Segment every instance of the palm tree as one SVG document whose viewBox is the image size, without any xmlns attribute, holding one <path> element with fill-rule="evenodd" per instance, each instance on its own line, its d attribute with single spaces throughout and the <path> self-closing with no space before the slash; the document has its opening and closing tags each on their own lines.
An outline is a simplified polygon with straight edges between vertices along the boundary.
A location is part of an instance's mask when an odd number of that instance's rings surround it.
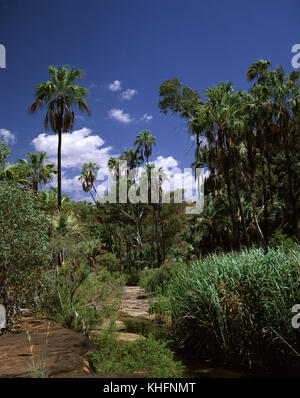
<svg viewBox="0 0 300 398">
<path fill-rule="evenodd" d="M 142 159 L 142 158 L 138 149 L 130 148 L 128 149 L 123 151 L 121 157 L 120 155 L 120 160 L 125 160 L 127 165 L 127 176 L 131 170 L 136 168 L 141 165 Z"/>
<path fill-rule="evenodd" d="M 87 112 L 90 116 L 90 111 L 86 103 L 86 99 L 88 94 L 88 89 L 75 85 L 77 80 L 83 77 L 83 71 L 76 69 L 71 69 L 67 66 L 61 66 L 57 67 L 51 66 L 48 69 L 51 79 L 38 85 L 35 90 L 35 102 L 31 105 L 30 110 L 32 113 L 44 106 L 47 108 L 44 123 L 45 129 L 51 128 L 54 133 L 58 134 L 58 148 L 57 157 L 58 179 L 58 209 L 60 212 L 61 206 L 61 158 L 62 134 L 72 130 L 74 125 L 75 119 L 74 107 L 78 106 L 79 110 Z"/>
<path fill-rule="evenodd" d="M 246 76 L 250 82 L 256 79 L 257 79 L 257 83 L 260 84 L 265 82 L 267 77 L 269 67 L 271 66 L 271 62 L 268 60 L 259 59 L 250 65 L 250 66 L 246 73 Z"/>
<path fill-rule="evenodd" d="M 156 145 L 156 139 L 153 135 L 152 137 L 150 130 L 144 130 L 141 132 L 137 134 L 134 145 L 138 145 L 137 149 L 140 151 L 142 158 L 146 157 L 146 164 L 150 163 L 149 162 L 149 157 L 151 156 L 152 152 L 152 147 Z"/>
<path fill-rule="evenodd" d="M 18 163 L 19 163 L 21 167 L 24 171 L 24 177 L 28 179 L 31 184 L 33 192 L 36 194 L 38 192 L 38 188 L 39 184 L 46 184 L 48 182 L 53 180 L 54 174 L 57 174 L 57 170 L 54 164 L 50 163 L 45 165 L 44 163 L 47 157 L 46 152 L 36 153 L 32 152 L 28 152 L 29 161 L 25 159 L 19 159 Z"/>
<path fill-rule="evenodd" d="M 193 122 L 198 127 L 199 125 L 206 135 L 207 145 L 211 152 L 207 154 L 207 158 L 212 164 L 211 168 L 217 170 L 217 173 L 223 175 L 226 186 L 228 202 L 232 221 L 235 245 L 237 249 L 240 247 L 239 232 L 239 222 L 235 210 L 232 189 L 232 180 L 236 178 L 231 172 L 235 163 L 235 157 L 237 152 L 234 143 L 234 138 L 233 134 L 237 125 L 241 122 L 241 113 L 240 102 L 238 94 L 234 93 L 232 83 L 220 83 L 219 85 L 205 90 L 207 102 L 197 107 L 197 116 Z M 235 188 L 238 195 L 238 188 L 235 182 Z M 237 204 L 241 205 L 239 199 Z"/>
<path fill-rule="evenodd" d="M 84 163 L 82 166 L 81 174 L 79 178 L 82 184 L 82 187 L 85 192 L 90 192 L 91 195 L 96 205 L 96 200 L 91 191 L 93 189 L 97 196 L 97 192 L 94 183 L 96 179 L 98 169 L 100 168 L 93 162 L 87 162 L 89 163 Z"/>
<path fill-rule="evenodd" d="M 109 171 L 110 169 L 113 173 L 117 182 L 119 181 L 120 173 L 119 167 L 120 167 L 119 161 L 115 157 L 111 157 L 108 161 L 107 166 L 108 164 Z"/>
<path fill-rule="evenodd" d="M 299 85 L 300 72 L 296 71 L 286 74 L 281 65 L 275 70 L 270 72 L 269 77 L 266 84 L 269 90 L 271 99 L 271 105 L 272 115 L 278 129 L 280 139 L 280 143 L 283 149 L 288 174 L 289 200 L 292 211 L 291 218 L 292 233 L 297 234 L 297 222 L 298 218 L 297 211 L 297 196 L 295 192 L 295 188 L 297 179 L 295 175 L 296 166 L 293 163 L 293 157 L 291 156 L 297 147 L 296 143 L 296 139 L 299 135 L 299 127 L 298 123 L 300 114 L 299 107 L 300 102 Z"/>
<path fill-rule="evenodd" d="M 0 171 L 0 180 L 10 181 L 13 183 L 19 184 L 26 188 L 30 186 L 30 182 L 24 176 L 24 170 L 19 166 L 21 165 L 17 163 L 15 164 L 9 164 L 1 170 Z"/>
<path fill-rule="evenodd" d="M 200 105 L 203 104 L 201 100 L 201 96 L 198 90 L 193 90 L 188 86 L 183 86 L 181 82 L 178 78 L 174 78 L 168 80 L 161 84 L 159 94 L 162 98 L 158 104 L 161 111 L 166 115 L 169 110 L 173 113 L 179 113 L 182 118 L 188 119 L 188 126 L 190 131 L 195 138 L 196 144 L 196 150 L 195 157 L 196 159 L 195 168 L 198 168 L 200 164 L 200 150 L 202 142 L 201 141 L 201 135 L 205 127 L 196 115 Z M 200 196 L 200 184 L 196 174 L 197 185 L 198 187 L 198 199 Z"/>
</svg>

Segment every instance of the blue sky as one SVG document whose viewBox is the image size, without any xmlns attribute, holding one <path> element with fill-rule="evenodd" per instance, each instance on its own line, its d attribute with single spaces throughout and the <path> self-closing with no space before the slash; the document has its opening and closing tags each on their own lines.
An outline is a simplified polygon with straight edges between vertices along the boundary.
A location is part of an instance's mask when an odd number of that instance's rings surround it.
<svg viewBox="0 0 300 398">
<path fill-rule="evenodd" d="M 5 45 L 7 53 L 7 68 L 0 70 L 0 131 L 10 143 L 13 154 L 11 162 L 26 156 L 27 151 L 46 149 L 51 160 L 55 154 L 55 139 L 50 131 L 44 135 L 43 114 L 28 115 L 28 107 L 33 101 L 33 91 L 37 84 L 48 79 L 47 69 L 49 65 L 69 64 L 85 71 L 85 76 L 81 83 L 91 91 L 88 101 L 92 117 L 77 118 L 74 132 L 65 143 L 65 152 L 63 156 L 64 176 L 63 189 L 75 198 L 83 198 L 75 178 L 79 173 L 79 162 L 93 157 L 101 165 L 105 163 L 107 156 L 120 154 L 123 149 L 131 146 L 137 133 L 148 128 L 158 140 L 152 159 L 168 167 L 176 165 L 180 168 L 189 167 L 193 159 L 194 149 L 184 121 L 176 116 L 166 116 L 160 113 L 157 105 L 159 85 L 168 78 L 179 77 L 183 83 L 201 91 L 221 81 L 231 80 L 237 89 L 247 89 L 249 85 L 246 80 L 245 73 L 249 65 L 259 58 L 269 59 L 274 66 L 281 64 L 287 71 L 291 70 L 292 46 L 300 41 L 300 0 L 273 1 L 269 0 L 252 1 L 234 0 L 221 1 L 179 0 L 42 0 L 0 0 L 0 44 Z M 112 91 L 108 87 L 114 83 L 114 87 L 120 90 Z"/>
</svg>

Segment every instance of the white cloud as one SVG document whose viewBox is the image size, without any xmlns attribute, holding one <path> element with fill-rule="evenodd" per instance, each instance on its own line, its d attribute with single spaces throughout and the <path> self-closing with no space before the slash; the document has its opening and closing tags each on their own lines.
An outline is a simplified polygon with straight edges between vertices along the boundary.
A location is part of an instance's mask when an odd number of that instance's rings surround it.
<svg viewBox="0 0 300 398">
<path fill-rule="evenodd" d="M 86 162 L 96 162 L 99 167 L 103 168 L 107 168 L 107 162 L 112 153 L 111 154 L 112 147 L 103 147 L 105 142 L 99 135 L 93 134 L 91 130 L 87 128 L 82 128 L 71 133 L 63 134 L 62 141 L 62 168 L 81 168 L 81 165 Z M 42 133 L 37 136 L 32 142 L 32 143 L 37 151 L 44 151 L 47 153 L 49 162 L 57 163 L 57 150 L 58 136 L 53 134 L 49 135 Z"/>
<path fill-rule="evenodd" d="M 137 94 L 137 90 L 133 89 L 126 89 L 126 90 L 122 92 L 121 97 L 122 99 L 126 100 L 130 100 L 134 97 L 133 96 Z"/>
<path fill-rule="evenodd" d="M 83 192 L 81 183 L 78 179 L 80 174 L 78 172 L 81 168 L 82 164 L 90 161 L 95 162 L 100 169 L 98 173 L 98 181 L 100 182 L 103 174 L 110 174 L 107 165 L 108 159 L 112 156 L 119 156 L 112 152 L 112 147 L 104 147 L 105 142 L 99 135 L 93 134 L 89 128 L 84 128 L 67 134 L 63 134 L 62 143 L 62 192 L 72 195 L 73 199 L 78 201 L 83 200 L 92 200 L 90 194 Z M 49 162 L 57 163 L 57 135 L 52 134 L 48 135 L 43 133 L 38 135 L 32 142 L 36 151 L 44 151 L 47 153 Z M 78 171 L 75 176 L 69 176 L 69 169 Z M 57 177 L 48 185 L 57 187 Z"/>
<path fill-rule="evenodd" d="M 8 130 L 6 129 L 0 129 L 0 140 L 3 140 L 5 143 L 10 144 L 14 144 L 16 140 L 15 135 Z"/>
<path fill-rule="evenodd" d="M 125 124 L 128 124 L 134 121 L 133 117 L 132 119 L 129 113 L 125 113 L 122 109 L 112 108 L 108 113 L 110 118 L 118 121 Z"/>
<path fill-rule="evenodd" d="M 109 84 L 108 88 L 109 90 L 114 92 L 116 91 L 120 91 L 121 89 L 121 81 L 117 80 L 116 79 L 113 83 Z"/>
<path fill-rule="evenodd" d="M 153 119 L 153 116 L 149 114 L 145 113 L 140 119 L 140 121 L 144 121 L 147 122 Z"/>
<path fill-rule="evenodd" d="M 89 161 L 94 162 L 100 167 L 97 178 L 96 184 L 97 190 L 100 195 L 104 192 L 106 186 L 111 187 L 113 182 L 110 176 L 107 164 L 109 157 L 118 155 L 112 153 L 112 148 L 108 146 L 104 146 L 105 142 L 100 136 L 95 134 L 89 128 L 84 128 L 67 134 L 63 134 L 62 145 L 62 191 L 71 195 L 74 200 L 91 200 L 89 193 L 83 192 L 81 183 L 78 179 L 82 164 Z M 163 189 L 165 193 L 171 190 L 184 187 L 188 192 L 186 199 L 193 198 L 192 189 L 195 193 L 195 180 L 192 174 L 179 168 L 179 163 L 174 157 L 170 156 L 166 157 L 162 156 L 158 156 L 153 162 L 157 168 L 162 167 L 168 180 L 163 183 Z M 32 142 L 36 151 L 46 151 L 48 156 L 48 161 L 56 164 L 57 150 L 57 135 L 44 133 L 38 135 Z M 52 186 L 57 186 L 56 177 L 53 182 L 48 185 Z M 71 175 L 69 175 L 70 169 L 74 170 Z M 139 177 L 144 169 L 144 168 L 139 172 Z"/>
<path fill-rule="evenodd" d="M 163 171 L 167 179 L 162 185 L 164 193 L 166 193 L 171 190 L 171 191 L 175 191 L 177 189 L 185 189 L 185 200 L 195 200 L 196 196 L 196 190 L 197 190 L 195 178 L 195 171 L 189 168 L 186 168 L 182 170 L 178 167 L 178 161 L 171 156 L 167 157 L 159 156 L 153 162 L 158 170 L 158 168 L 163 167 Z M 204 176 L 208 177 L 209 173 L 207 169 L 203 177 L 200 176 L 200 181 Z"/>
<path fill-rule="evenodd" d="M 166 158 L 162 156 L 158 156 L 154 161 L 153 163 L 155 164 L 156 168 L 158 168 L 162 167 L 165 171 L 170 169 L 171 168 L 178 167 L 178 161 L 171 156 L 170 156 Z"/>
</svg>

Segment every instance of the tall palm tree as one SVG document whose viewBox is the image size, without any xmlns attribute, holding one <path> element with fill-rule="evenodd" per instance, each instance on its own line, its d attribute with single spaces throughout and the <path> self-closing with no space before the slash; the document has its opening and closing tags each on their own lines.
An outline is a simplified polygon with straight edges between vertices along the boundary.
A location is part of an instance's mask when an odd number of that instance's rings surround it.
<svg viewBox="0 0 300 398">
<path fill-rule="evenodd" d="M 235 128 L 241 121 L 241 115 L 240 100 L 234 90 L 231 83 L 220 83 L 219 85 L 205 90 L 207 102 L 198 106 L 197 115 L 194 122 L 204 130 L 207 140 L 207 145 L 212 152 L 206 156 L 213 164 L 212 168 L 217 170 L 217 173 L 222 175 L 226 184 L 228 201 L 233 227 L 235 245 L 237 249 L 240 247 L 239 230 L 239 223 L 234 204 L 234 197 L 232 191 L 232 180 L 235 182 L 235 176 L 231 172 L 235 163 L 235 157 L 237 152 L 234 143 L 234 135 Z M 238 194 L 238 188 L 236 182 L 235 187 Z"/>
<path fill-rule="evenodd" d="M 151 156 L 152 152 L 152 147 L 156 145 L 156 139 L 153 135 L 152 137 L 150 130 L 144 130 L 141 132 L 137 134 L 134 145 L 137 145 L 137 149 L 141 152 L 141 156 L 146 158 L 146 164 L 150 163 L 149 162 L 149 157 Z"/>
<path fill-rule="evenodd" d="M 183 86 L 181 82 L 178 78 L 174 78 L 168 80 L 161 84 L 159 94 L 162 99 L 159 102 L 159 108 L 165 115 L 169 110 L 173 113 L 179 113 L 182 118 L 188 119 L 188 126 L 190 131 L 195 138 L 196 144 L 195 158 L 196 158 L 195 168 L 201 167 L 200 162 L 201 136 L 205 127 L 196 115 L 197 111 L 202 103 L 200 93 L 196 90 L 191 89 L 189 86 Z M 197 181 L 198 191 L 198 199 L 200 196 L 200 183 L 196 173 L 195 177 Z"/>
<path fill-rule="evenodd" d="M 280 139 L 280 143 L 282 147 L 285 158 L 288 175 L 289 199 L 290 205 L 292 210 L 291 215 L 292 234 L 297 234 L 297 222 L 298 218 L 297 211 L 297 197 L 295 190 L 296 182 L 297 178 L 295 174 L 296 167 L 293 163 L 293 159 L 292 155 L 297 149 L 297 142 L 296 138 L 299 137 L 299 127 L 298 123 L 300 114 L 299 107 L 300 101 L 299 84 L 300 72 L 296 71 L 286 74 L 281 65 L 275 70 L 270 72 L 269 77 L 266 83 L 270 93 L 272 114 L 274 121 L 278 128 Z"/>
<path fill-rule="evenodd" d="M 97 192 L 94 183 L 96 179 L 97 173 L 99 169 L 99 167 L 93 162 L 87 162 L 89 163 L 84 163 L 82 166 L 81 174 L 79 178 L 82 184 L 82 187 L 85 192 L 90 192 L 91 195 L 96 205 L 96 200 L 91 191 L 93 189 L 95 194 L 97 195 Z"/>
<path fill-rule="evenodd" d="M 136 168 L 141 165 L 142 161 L 142 158 L 138 149 L 130 148 L 128 149 L 123 151 L 120 157 L 120 160 L 125 160 L 127 165 L 127 176 L 131 170 Z"/>
<path fill-rule="evenodd" d="M 48 71 L 52 80 L 49 80 L 38 85 L 35 90 L 35 100 L 29 109 L 33 113 L 39 108 L 46 107 L 46 114 L 44 122 L 45 129 L 51 128 L 54 133 L 58 134 L 57 169 L 58 167 L 58 209 L 60 212 L 61 206 L 61 160 L 62 134 L 72 130 L 75 122 L 75 116 L 74 109 L 77 105 L 79 110 L 87 112 L 90 116 L 90 111 L 86 103 L 88 94 L 88 90 L 75 84 L 77 80 L 83 77 L 83 71 L 76 69 L 71 69 L 67 66 L 49 66 Z"/>
<path fill-rule="evenodd" d="M 55 174 L 57 174 L 57 170 L 54 163 L 44 164 L 44 163 L 47 158 L 46 152 L 36 153 L 32 152 L 28 152 L 29 161 L 25 159 L 19 159 L 18 163 L 20 164 L 24 171 L 24 177 L 28 179 L 31 184 L 33 192 L 37 195 L 39 184 L 47 184 L 47 182 L 52 181 Z"/>
<path fill-rule="evenodd" d="M 117 182 L 119 181 L 120 173 L 119 166 L 120 168 L 119 160 L 114 157 L 111 157 L 108 161 L 107 165 L 108 165 L 109 170 L 113 172 L 114 175 Z"/>
</svg>

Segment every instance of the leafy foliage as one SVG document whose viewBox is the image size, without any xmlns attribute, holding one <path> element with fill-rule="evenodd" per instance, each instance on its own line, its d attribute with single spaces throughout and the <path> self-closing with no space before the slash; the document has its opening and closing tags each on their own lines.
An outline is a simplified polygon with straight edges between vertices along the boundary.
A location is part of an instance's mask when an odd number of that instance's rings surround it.
<svg viewBox="0 0 300 398">
<path fill-rule="evenodd" d="M 107 330 L 103 331 L 101 336 L 97 339 L 97 344 L 99 348 L 98 352 L 89 353 L 90 359 L 95 370 L 99 373 L 110 373 L 114 372 L 119 373 L 123 372 L 130 373 L 141 373 L 147 377 L 182 377 L 184 366 L 179 362 L 174 360 L 174 354 L 169 350 L 164 342 L 154 339 L 151 335 L 146 338 L 141 335 L 138 341 L 123 343 L 117 341 L 116 333 L 109 327 Z"/>
<path fill-rule="evenodd" d="M 289 361 L 296 363 L 300 350 L 300 335 L 291 325 L 291 307 L 300 301 L 299 288 L 299 248 L 288 253 L 281 249 L 269 249 L 268 254 L 264 254 L 262 248 L 223 255 L 211 255 L 182 269 L 169 284 L 168 290 L 165 295 L 168 299 L 173 323 L 178 337 L 199 352 L 215 356 L 220 354 L 228 359 L 236 360 L 250 367 L 263 363 L 264 365 L 285 364 Z"/>
<path fill-rule="evenodd" d="M 5 303 L 10 298 L 16 303 L 28 305 L 34 305 L 34 299 L 35 295 L 43 286 L 43 273 L 50 264 L 49 233 L 50 229 L 50 221 L 46 214 L 40 211 L 34 196 L 31 192 L 19 188 L 14 184 L 1 181 L 0 186 L 0 276 L 1 298 Z"/>
<path fill-rule="evenodd" d="M 83 331 L 87 333 L 99 326 L 104 319 L 109 317 L 116 311 L 118 304 L 117 298 L 121 292 L 120 287 L 122 279 L 113 277 L 108 271 L 98 269 L 92 273 L 88 266 L 84 264 L 77 265 L 67 262 L 59 272 L 59 275 L 49 274 L 49 291 L 44 300 L 43 310 L 51 317 L 58 322 L 63 324 L 68 327 L 78 331 Z"/>
</svg>

